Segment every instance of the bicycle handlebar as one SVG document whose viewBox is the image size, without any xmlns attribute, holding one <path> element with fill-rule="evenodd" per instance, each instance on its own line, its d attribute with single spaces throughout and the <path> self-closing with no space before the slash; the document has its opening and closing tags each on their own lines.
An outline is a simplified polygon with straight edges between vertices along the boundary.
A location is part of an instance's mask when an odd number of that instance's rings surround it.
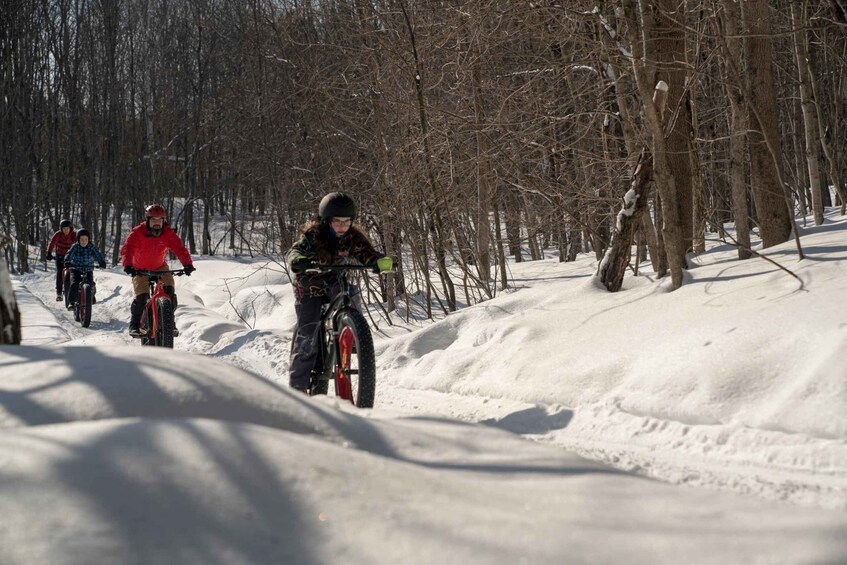
<svg viewBox="0 0 847 565">
<path fill-rule="evenodd" d="M 372 270 L 376 269 L 376 265 L 363 265 L 341 264 L 339 265 L 315 265 L 304 270 L 305 273 L 313 274 L 331 271 L 358 270 Z"/>
<path fill-rule="evenodd" d="M 138 275 L 152 277 L 159 277 L 165 274 L 169 274 L 179 276 L 185 275 L 184 267 L 180 269 L 160 271 L 136 270 L 134 275 L 130 275 L 133 276 Z"/>
</svg>

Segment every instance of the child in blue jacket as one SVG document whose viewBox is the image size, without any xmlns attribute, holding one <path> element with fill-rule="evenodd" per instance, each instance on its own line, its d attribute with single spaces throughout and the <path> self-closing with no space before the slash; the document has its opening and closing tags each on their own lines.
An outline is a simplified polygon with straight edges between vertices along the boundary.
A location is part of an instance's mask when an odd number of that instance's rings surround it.
<svg viewBox="0 0 847 565">
<path fill-rule="evenodd" d="M 86 229 L 82 229 L 77 232 L 77 242 L 72 245 L 64 258 L 64 265 L 72 268 L 71 275 L 71 285 L 70 292 L 71 302 L 75 302 L 78 295 L 79 284 L 83 281 L 91 285 L 93 299 L 91 303 L 96 303 L 96 288 L 93 277 L 93 269 L 96 264 L 101 268 L 106 268 L 106 261 L 100 250 L 90 240 L 90 232 Z M 69 309 L 73 307 L 71 303 Z"/>
</svg>

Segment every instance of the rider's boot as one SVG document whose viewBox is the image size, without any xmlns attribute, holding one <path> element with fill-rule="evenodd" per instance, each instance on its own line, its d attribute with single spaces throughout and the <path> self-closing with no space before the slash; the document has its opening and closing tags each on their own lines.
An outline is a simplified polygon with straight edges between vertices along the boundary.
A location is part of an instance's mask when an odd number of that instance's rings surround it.
<svg viewBox="0 0 847 565">
<path fill-rule="evenodd" d="M 142 337 L 142 332 L 140 330 L 140 320 L 144 306 L 149 298 L 149 294 L 145 294 L 147 293 L 136 296 L 131 305 L 131 320 L 129 324 L 129 335 L 135 338 Z"/>
<path fill-rule="evenodd" d="M 175 311 L 178 305 L 177 296 L 175 292 L 175 288 L 172 286 L 163 286 L 164 292 L 169 295 L 173 307 L 173 311 Z M 179 331 L 174 321 L 173 333 L 173 337 L 179 337 Z"/>
</svg>

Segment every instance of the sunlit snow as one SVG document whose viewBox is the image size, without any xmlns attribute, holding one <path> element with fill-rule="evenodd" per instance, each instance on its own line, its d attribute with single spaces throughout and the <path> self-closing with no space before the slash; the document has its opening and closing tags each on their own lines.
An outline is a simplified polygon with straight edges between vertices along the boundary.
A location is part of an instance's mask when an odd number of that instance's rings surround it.
<svg viewBox="0 0 847 565">
<path fill-rule="evenodd" d="M 81 328 L 54 298 L 52 271 L 15 277 L 15 289 L 24 320 L 24 345 L 0 348 L 0 516 L 0 563 L 521 563 L 750 563 L 847 562 L 847 315 L 847 221 L 830 212 L 824 226 L 804 228 L 801 239 L 807 259 L 798 262 L 793 241 L 761 252 L 796 274 L 797 278 L 758 257 L 740 263 L 733 248 L 710 241 L 708 253 L 693 257 L 682 288 L 674 292 L 642 265 L 640 277 L 627 273 L 622 292 L 611 294 L 595 283 L 596 260 L 586 254 L 571 264 L 551 259 L 509 265 L 514 287 L 495 298 L 432 322 L 395 316 L 390 326 L 374 307 L 379 378 L 375 409 L 361 411 L 333 398 L 308 398 L 286 387 L 294 299 L 284 269 L 268 259 L 198 258 L 194 276 L 177 280 L 179 337 L 174 352 L 143 348 L 125 334 L 132 286 L 120 269 L 97 271 L 98 297 L 90 329 Z"/>
</svg>

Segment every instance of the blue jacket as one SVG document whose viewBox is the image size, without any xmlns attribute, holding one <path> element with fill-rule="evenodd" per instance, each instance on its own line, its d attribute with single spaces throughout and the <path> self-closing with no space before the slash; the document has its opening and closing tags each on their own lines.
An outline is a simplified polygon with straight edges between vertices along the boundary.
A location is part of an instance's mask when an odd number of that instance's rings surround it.
<svg viewBox="0 0 847 565">
<path fill-rule="evenodd" d="M 64 257 L 64 263 L 71 263 L 73 268 L 79 271 L 86 272 L 92 271 L 93 267 L 101 263 L 105 263 L 105 258 L 98 248 L 93 243 L 89 242 L 84 248 L 77 242 L 72 245 L 70 249 Z"/>
</svg>

